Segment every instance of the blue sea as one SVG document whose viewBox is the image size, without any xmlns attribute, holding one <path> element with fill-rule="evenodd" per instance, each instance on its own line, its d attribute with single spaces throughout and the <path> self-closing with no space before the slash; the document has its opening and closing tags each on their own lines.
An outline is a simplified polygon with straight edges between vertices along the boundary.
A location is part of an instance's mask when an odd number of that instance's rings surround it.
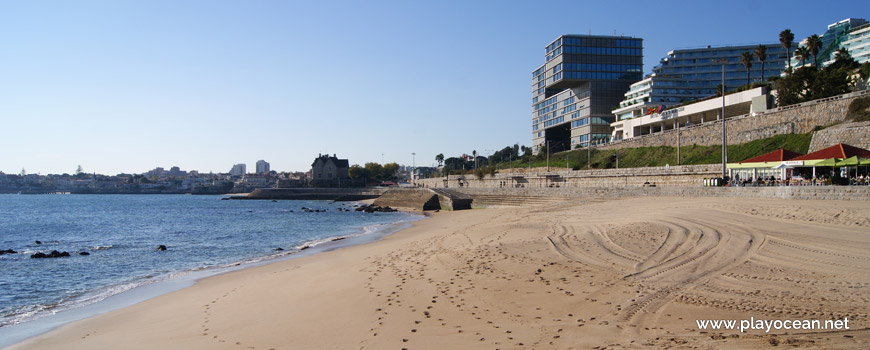
<svg viewBox="0 0 870 350">
<path fill-rule="evenodd" d="M 222 196 L 162 195 L 14 195 L 0 195 L 0 250 L 12 249 L 18 253 L 0 255 L 0 329 L 28 322 L 66 310 L 85 307 L 114 295 L 156 282 L 170 280 L 198 271 L 215 270 L 238 265 L 242 266 L 299 253 L 302 248 L 344 237 L 380 235 L 398 230 L 422 216 L 405 213 L 366 213 L 353 211 L 354 202 L 239 200 L 221 200 Z M 48 253 L 53 250 L 70 252 L 71 257 L 32 260 L 31 255 L 40 252 Z M 303 212 L 302 207 L 323 210 L 319 212 Z M 166 245 L 167 251 L 157 251 L 159 245 Z"/>
</svg>

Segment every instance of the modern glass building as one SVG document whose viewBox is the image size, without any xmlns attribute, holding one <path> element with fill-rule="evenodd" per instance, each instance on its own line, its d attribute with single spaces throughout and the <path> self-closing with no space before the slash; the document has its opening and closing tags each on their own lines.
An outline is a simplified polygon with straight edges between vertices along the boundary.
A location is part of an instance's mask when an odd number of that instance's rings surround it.
<svg viewBox="0 0 870 350">
<path fill-rule="evenodd" d="M 610 139 L 610 123 L 614 121 L 610 108 L 617 105 L 631 84 L 642 78 L 642 39 L 620 36 L 563 35 L 547 45 L 545 51 L 546 63 L 532 73 L 532 128 L 533 150 L 537 155 L 542 146 L 549 144 L 550 151 L 559 151 L 588 145 L 592 141 Z"/>
<path fill-rule="evenodd" d="M 753 62 L 749 72 L 750 82 L 760 82 L 762 75 L 762 65 L 753 54 L 757 45 L 745 45 L 741 46 L 707 47 L 702 48 L 673 50 L 660 60 L 660 64 L 653 68 L 653 73 L 642 80 L 632 85 L 618 106 L 612 113 L 617 121 L 638 117 L 660 111 L 667 107 L 706 98 L 717 94 L 717 88 L 722 82 L 722 64 L 720 60 L 725 59 L 725 80 L 726 90 L 731 90 L 747 84 L 747 70 L 741 62 L 741 54 L 748 51 L 753 55 Z M 765 80 L 771 77 L 779 76 L 784 68 L 787 58 L 787 53 L 780 43 L 765 45 L 767 58 L 764 63 L 763 74 Z"/>
<path fill-rule="evenodd" d="M 853 59 L 854 59 L 859 63 L 870 62 L 870 22 L 851 29 L 848 39 L 842 42 L 842 46 L 848 50 Z"/>
<path fill-rule="evenodd" d="M 840 48 L 846 48 L 854 59 L 860 63 L 867 62 L 870 57 L 868 46 L 870 40 L 867 36 L 868 31 L 867 27 L 868 21 L 862 18 L 848 18 L 829 25 L 824 33 L 820 34 L 822 45 L 817 56 L 817 59 L 821 66 L 827 66 L 835 61 L 835 52 Z M 793 56 L 790 61 L 794 70 L 802 66 L 801 61 Z M 807 46 L 807 40 L 805 37 L 799 44 L 799 46 Z M 813 65 L 813 58 L 811 58 L 802 64 L 810 65 Z"/>
</svg>

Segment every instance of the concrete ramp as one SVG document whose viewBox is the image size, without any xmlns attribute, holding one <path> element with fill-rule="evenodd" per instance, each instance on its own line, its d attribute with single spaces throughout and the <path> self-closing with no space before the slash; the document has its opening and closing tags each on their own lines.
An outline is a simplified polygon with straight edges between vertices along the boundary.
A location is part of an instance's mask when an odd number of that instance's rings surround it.
<svg viewBox="0 0 870 350">
<path fill-rule="evenodd" d="M 463 194 L 454 194 L 430 189 L 410 188 L 399 188 L 395 189 L 390 189 L 374 201 L 374 205 L 383 206 L 410 208 L 421 210 L 458 210 L 471 208 L 471 197 Z"/>
</svg>

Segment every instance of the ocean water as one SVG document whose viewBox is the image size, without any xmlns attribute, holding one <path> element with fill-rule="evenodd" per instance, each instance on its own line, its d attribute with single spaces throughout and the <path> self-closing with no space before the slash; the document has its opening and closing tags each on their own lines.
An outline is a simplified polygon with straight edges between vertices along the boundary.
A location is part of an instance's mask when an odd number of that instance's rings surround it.
<svg viewBox="0 0 870 350">
<path fill-rule="evenodd" d="M 354 202 L 221 200 L 221 196 L 161 195 L 0 195 L 0 250 L 12 249 L 19 253 L 0 255 L 0 329 L 67 310 L 82 307 L 137 287 L 185 275 L 198 270 L 218 269 L 239 264 L 243 265 L 299 252 L 300 248 L 330 241 L 335 238 L 377 233 L 386 230 L 393 230 L 421 217 L 405 213 L 370 213 L 339 211 L 339 207 L 353 210 Z M 48 253 L 53 250 L 70 252 L 70 257 L 47 259 L 31 259 L 30 255 L 40 252 Z M 303 207 L 326 211 L 305 213 Z M 167 251 L 157 251 L 158 245 L 166 245 Z M 79 252 L 89 252 L 90 256 L 81 256 Z"/>
</svg>

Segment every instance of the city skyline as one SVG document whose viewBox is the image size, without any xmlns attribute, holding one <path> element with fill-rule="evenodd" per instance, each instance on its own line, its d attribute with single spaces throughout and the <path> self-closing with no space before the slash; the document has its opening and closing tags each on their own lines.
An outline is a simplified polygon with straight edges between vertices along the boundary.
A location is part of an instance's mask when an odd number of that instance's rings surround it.
<svg viewBox="0 0 870 350">
<path fill-rule="evenodd" d="M 7 173 L 73 173 L 79 164 L 87 173 L 141 173 L 158 166 L 175 166 L 206 172 L 225 172 L 235 164 L 267 159 L 275 171 L 307 171 L 317 153 L 336 154 L 356 165 L 368 162 L 431 165 L 437 153 L 449 157 L 477 151 L 484 156 L 513 143 L 529 146 L 529 73 L 539 66 L 546 43 L 564 34 L 622 35 L 643 38 L 644 76 L 670 49 L 776 42 L 780 30 L 791 28 L 796 41 L 824 31 L 826 25 L 849 17 L 866 17 L 858 1 L 841 3 L 835 8 L 808 9 L 814 3 L 800 1 L 783 8 L 776 3 L 734 2 L 728 4 L 668 3 L 656 17 L 643 1 L 633 6 L 550 2 L 546 9 L 557 9 L 552 16 L 532 16 L 536 9 L 527 3 L 418 3 L 396 2 L 361 3 L 209 2 L 94 2 L 76 3 L 0 3 L 0 30 L 9 38 L 0 53 L 3 58 L 0 115 L 5 133 L 1 139 L 0 171 Z M 562 20 L 551 17 L 571 13 Z"/>
</svg>

